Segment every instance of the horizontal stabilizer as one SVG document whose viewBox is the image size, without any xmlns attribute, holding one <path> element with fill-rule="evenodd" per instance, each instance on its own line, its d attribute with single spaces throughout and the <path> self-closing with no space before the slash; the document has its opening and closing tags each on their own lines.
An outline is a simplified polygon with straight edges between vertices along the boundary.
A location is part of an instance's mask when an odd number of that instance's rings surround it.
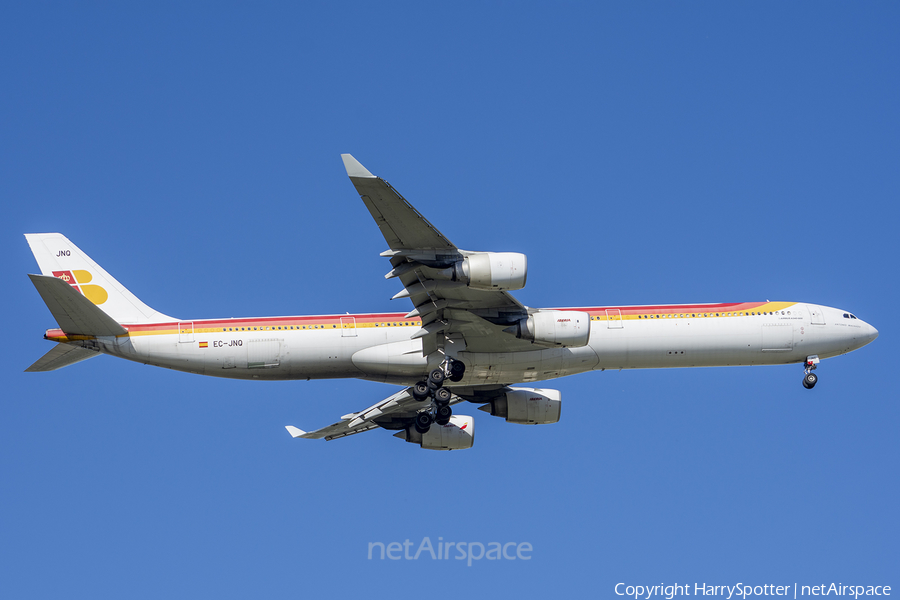
<svg viewBox="0 0 900 600">
<path fill-rule="evenodd" d="M 27 372 L 43 372 L 56 370 L 100 355 L 100 352 L 62 343 L 58 343 L 53 348 L 37 361 L 25 370 Z"/>
<path fill-rule="evenodd" d="M 64 281 L 53 276 L 37 275 L 30 274 L 29 276 L 60 328 L 68 335 L 101 336 L 115 336 L 128 334 L 126 330 L 102 310 Z"/>
<path fill-rule="evenodd" d="M 292 426 L 285 426 L 286 429 L 290 434 L 293 438 L 297 438 L 302 437 L 307 434 L 306 432 L 296 427 Z"/>
</svg>

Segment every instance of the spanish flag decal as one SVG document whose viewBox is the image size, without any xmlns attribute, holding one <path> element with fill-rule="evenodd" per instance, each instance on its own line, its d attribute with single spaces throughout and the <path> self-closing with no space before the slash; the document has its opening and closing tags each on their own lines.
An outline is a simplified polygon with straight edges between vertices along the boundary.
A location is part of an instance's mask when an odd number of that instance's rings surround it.
<svg viewBox="0 0 900 600">
<path fill-rule="evenodd" d="M 199 347 L 202 348 L 208 348 L 208 342 L 199 342 Z"/>
</svg>

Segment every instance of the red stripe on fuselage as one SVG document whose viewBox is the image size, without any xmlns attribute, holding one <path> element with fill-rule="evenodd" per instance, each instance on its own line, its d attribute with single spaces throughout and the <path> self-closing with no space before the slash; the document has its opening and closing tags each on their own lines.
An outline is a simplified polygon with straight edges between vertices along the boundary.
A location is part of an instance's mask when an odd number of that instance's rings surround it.
<svg viewBox="0 0 900 600">
<path fill-rule="evenodd" d="M 246 318 L 203 320 L 193 320 L 194 327 L 226 327 L 312 325 L 323 325 L 340 324 L 342 319 L 352 318 L 358 323 L 405 322 L 416 323 L 421 321 L 417 318 L 404 319 L 406 313 L 378 313 L 376 314 L 357 314 Z M 636 314 L 694 312 L 722 312 L 751 310 L 767 302 L 670 305 L 628 306 L 578 307 L 557 308 L 552 310 L 587 312 L 593 315 L 605 315 L 607 310 L 618 310 L 625 314 Z M 125 325 L 129 331 L 150 331 L 177 328 L 179 322 Z M 190 323 L 189 319 L 179 323 Z"/>
<path fill-rule="evenodd" d="M 351 318 L 358 324 L 366 324 L 396 322 L 413 323 L 417 324 L 422 321 L 418 318 L 404 319 L 406 313 L 374 313 L 370 314 L 317 315 L 305 316 L 240 318 L 233 319 L 191 320 L 144 324 L 122 324 L 129 332 L 146 333 L 161 331 L 177 330 L 180 323 L 193 323 L 194 329 L 208 328 L 273 327 L 298 327 L 314 325 L 341 325 L 341 319 Z M 623 316 L 642 314 L 670 314 L 690 312 L 732 312 L 752 310 L 768 302 L 745 302 L 736 303 L 628 306 L 577 307 L 557 308 L 551 310 L 587 312 L 592 315 L 606 316 L 608 310 L 619 310 Z M 59 329 L 47 330 L 47 338 L 64 337 L 65 333 Z"/>
</svg>

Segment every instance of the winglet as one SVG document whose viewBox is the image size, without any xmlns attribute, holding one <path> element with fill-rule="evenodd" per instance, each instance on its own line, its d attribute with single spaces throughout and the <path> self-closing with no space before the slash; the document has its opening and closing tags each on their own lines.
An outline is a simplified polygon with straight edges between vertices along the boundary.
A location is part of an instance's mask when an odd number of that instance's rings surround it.
<svg viewBox="0 0 900 600">
<path fill-rule="evenodd" d="M 293 438 L 297 438 L 301 437 L 306 434 L 306 432 L 296 427 L 292 426 L 285 426 L 286 429 Z"/>
<path fill-rule="evenodd" d="M 374 178 L 376 177 L 372 174 L 351 155 L 349 154 L 342 154 L 341 156 L 348 176 L 354 178 Z"/>
</svg>

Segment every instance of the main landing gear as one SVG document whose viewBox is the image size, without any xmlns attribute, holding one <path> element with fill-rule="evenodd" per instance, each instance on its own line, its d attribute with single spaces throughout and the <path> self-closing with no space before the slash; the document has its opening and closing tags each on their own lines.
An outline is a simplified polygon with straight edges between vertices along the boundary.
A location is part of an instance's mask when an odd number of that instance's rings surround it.
<svg viewBox="0 0 900 600">
<path fill-rule="evenodd" d="M 812 372 L 817 368 L 817 365 L 821 360 L 815 355 L 807 357 L 804 365 L 805 374 L 803 380 L 803 386 L 807 389 L 812 389 L 816 384 L 818 379 L 816 374 Z"/>
<path fill-rule="evenodd" d="M 445 381 L 458 382 L 463 378 L 466 364 L 448 357 L 440 365 L 429 373 L 427 380 L 418 382 L 410 389 L 414 398 L 422 403 L 431 398 L 432 402 L 430 407 L 417 413 L 414 424 L 417 431 L 422 434 L 427 432 L 433 422 L 443 426 L 449 423 L 453 411 L 449 405 L 452 395 L 449 389 L 443 387 Z"/>
</svg>

